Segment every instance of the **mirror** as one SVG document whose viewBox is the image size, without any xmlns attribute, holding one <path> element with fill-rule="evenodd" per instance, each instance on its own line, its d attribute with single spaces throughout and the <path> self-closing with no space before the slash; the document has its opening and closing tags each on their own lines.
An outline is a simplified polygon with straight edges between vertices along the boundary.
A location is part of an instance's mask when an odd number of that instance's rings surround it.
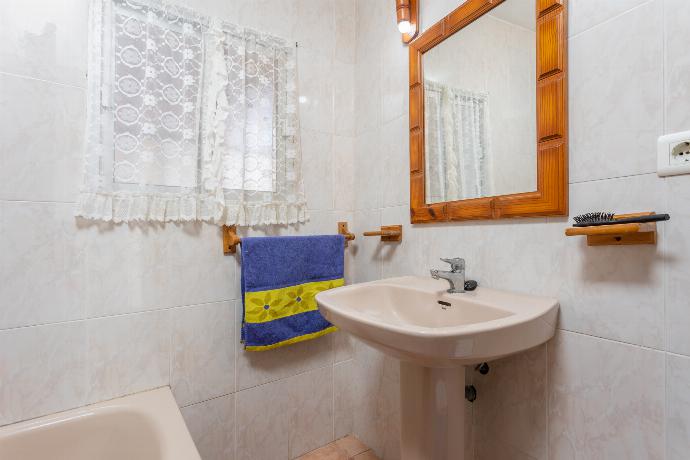
<svg viewBox="0 0 690 460">
<path fill-rule="evenodd" d="M 426 30 L 410 44 L 410 209 L 413 223 L 456 220 L 555 215 L 567 215 L 567 73 L 566 0 L 472 0 L 464 2 L 446 17 Z"/>
<path fill-rule="evenodd" d="M 424 81 L 425 184 L 426 202 L 433 203 L 533 191 L 537 190 L 536 171 L 536 25 L 534 0 L 508 0 L 459 31 L 423 55 Z"/>
</svg>

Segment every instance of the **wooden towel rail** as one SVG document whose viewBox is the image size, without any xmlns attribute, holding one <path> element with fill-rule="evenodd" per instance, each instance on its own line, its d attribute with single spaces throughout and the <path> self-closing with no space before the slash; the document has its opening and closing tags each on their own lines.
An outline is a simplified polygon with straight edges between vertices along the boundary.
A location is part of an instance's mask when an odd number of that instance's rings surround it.
<svg viewBox="0 0 690 460">
<path fill-rule="evenodd" d="M 238 245 L 242 243 L 242 238 L 237 235 L 237 230 L 236 226 L 223 226 L 223 252 L 226 254 L 232 254 L 236 253 Z M 349 241 L 355 240 L 355 235 L 348 230 L 348 222 L 338 222 L 338 233 L 344 235 L 345 239 L 345 246 L 347 247 Z"/>
</svg>

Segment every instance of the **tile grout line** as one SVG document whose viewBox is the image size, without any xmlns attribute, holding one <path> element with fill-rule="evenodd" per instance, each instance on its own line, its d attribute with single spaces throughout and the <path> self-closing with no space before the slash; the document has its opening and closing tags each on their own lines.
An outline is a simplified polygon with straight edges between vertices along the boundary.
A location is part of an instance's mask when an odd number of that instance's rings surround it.
<svg viewBox="0 0 690 460">
<path fill-rule="evenodd" d="M 664 353 L 671 357 L 677 358 L 686 359 L 690 360 L 690 355 L 686 355 L 668 351 Z"/>
<path fill-rule="evenodd" d="M 333 364 L 331 363 L 302 371 L 295 374 L 291 374 L 287 376 L 274 379 L 265 382 L 240 389 L 236 389 L 233 393 L 228 393 L 222 396 L 225 396 L 231 394 L 238 394 L 242 392 L 258 388 L 259 387 L 271 384 L 306 374 L 312 372 L 324 370 L 330 367 L 332 368 Z M 197 403 L 191 403 L 194 404 L 199 404 Z"/>
<path fill-rule="evenodd" d="M 592 30 L 609 23 L 614 21 L 619 18 L 629 13 L 653 2 L 658 0 L 647 0 L 640 4 L 628 9 L 613 16 L 603 21 L 593 25 L 575 34 L 568 37 L 568 40 L 576 38 Z"/>
<path fill-rule="evenodd" d="M 171 311 L 168 315 L 168 337 L 169 345 L 168 368 L 168 384 L 174 399 L 173 382 L 173 364 L 175 354 L 173 346 L 174 346 L 173 334 L 175 317 L 174 319 Z"/>
<path fill-rule="evenodd" d="M 663 369 L 664 375 L 664 397 L 663 410 L 662 429 L 663 437 L 662 435 L 663 443 L 662 450 L 663 458 L 667 458 L 668 432 L 668 425 L 667 421 L 668 417 L 669 397 L 669 392 L 668 363 L 669 361 L 667 352 L 664 357 Z"/>
<path fill-rule="evenodd" d="M 666 351 L 664 358 L 664 398 L 662 428 L 663 434 L 663 443 L 662 450 L 663 458 L 667 458 L 668 454 L 668 422 L 667 424 L 669 402 L 668 351 L 671 347 L 671 341 L 668 324 L 669 324 L 667 299 L 668 281 L 668 262 L 664 261 L 662 269 L 663 333 L 664 331 L 664 347 Z M 668 126 L 667 75 L 668 51 L 667 46 L 666 13 L 666 0 L 660 0 L 661 16 L 661 26 L 662 32 L 661 36 L 662 48 L 661 76 L 662 110 L 662 133 L 668 133 Z M 668 178 L 664 178 L 665 206 L 668 211 L 670 202 L 670 182 Z M 665 227 L 661 233 L 661 238 L 662 254 L 667 253 L 668 241 L 667 230 Z"/>
<path fill-rule="evenodd" d="M 638 348 L 643 350 L 656 352 L 661 353 L 668 353 L 668 351 L 662 348 L 656 348 L 621 340 L 613 339 L 595 335 L 573 330 L 561 328 L 560 327 L 556 330 L 569 333 L 596 339 L 618 344 L 620 344 Z M 686 356 L 690 359 L 690 354 Z"/>
<path fill-rule="evenodd" d="M 238 404 L 236 392 L 232 395 L 233 401 L 233 454 L 235 459 L 237 458 L 238 444 L 238 433 L 237 412 L 237 404 Z"/>
<path fill-rule="evenodd" d="M 4 71 L 0 71 L 0 76 L 8 76 L 27 80 L 40 82 L 69 88 L 78 89 L 85 91 L 87 90 L 87 86 L 81 86 L 73 84 L 65 83 L 53 80 L 44 79 L 35 77 L 28 75 Z"/>
<path fill-rule="evenodd" d="M 645 172 L 619 176 L 613 176 L 604 178 L 592 179 L 581 181 L 570 182 L 569 185 L 576 185 L 619 180 L 631 178 L 636 178 L 648 176 L 652 176 L 656 177 L 656 171 Z M 356 209 L 351 212 L 358 213 L 364 213 L 378 211 L 382 211 L 409 206 L 404 203 L 402 204 L 395 204 L 369 208 L 364 208 Z M 461 224 L 464 222 L 458 221 L 445 221 L 440 224 Z M 527 220 L 531 222 L 536 222 L 538 218 L 522 218 L 521 221 Z M 557 218 L 566 216 L 556 216 Z M 518 221 L 514 221 L 514 223 L 518 223 Z M 548 216 L 543 218 L 548 219 Z"/>
<path fill-rule="evenodd" d="M 668 62 L 667 55 L 667 41 L 666 18 L 666 0 L 657 0 L 660 1 L 661 15 L 661 24 L 662 34 L 661 38 L 662 42 L 662 64 L 661 68 L 662 86 L 662 99 L 661 103 L 663 107 L 662 114 L 662 129 L 665 134 L 668 129 L 667 111 L 669 105 L 667 99 L 667 71 L 666 67 Z"/>
<path fill-rule="evenodd" d="M 652 171 L 642 172 L 616 176 L 607 177 L 601 178 L 589 179 L 578 181 L 572 181 L 567 185 L 574 185 L 591 183 L 596 182 L 600 182 L 630 178 L 645 176 L 649 176 L 653 175 L 656 176 L 656 170 Z"/>
<path fill-rule="evenodd" d="M 551 384 L 549 376 L 549 362 L 550 348 L 549 343 L 547 340 L 545 350 L 545 367 L 546 393 L 545 397 L 546 425 L 546 459 L 551 458 L 550 424 L 550 384 Z"/>
<path fill-rule="evenodd" d="M 332 420 L 331 418 L 332 426 L 331 439 L 333 443 L 336 439 L 336 429 L 335 425 L 336 415 L 335 392 L 335 362 L 331 367 L 331 373 L 332 381 L 331 379 L 332 401 Z M 335 352 L 334 355 L 335 357 Z"/>
<path fill-rule="evenodd" d="M 20 199 L 16 199 L 0 198 L 0 203 L 13 203 L 36 204 L 68 204 L 75 205 L 78 203 L 75 201 L 48 200 L 36 200 Z M 83 219 L 86 221 L 90 221 L 91 220 Z"/>
<path fill-rule="evenodd" d="M 222 300 L 212 301 L 200 303 L 183 305 L 172 306 L 159 308 L 154 308 L 138 311 L 110 314 L 106 315 L 80 318 L 51 322 L 9 327 L 10 328 L 0 328 L 0 333 L 20 329 L 25 329 L 29 328 L 68 324 L 114 318 L 120 317 L 159 312 L 170 311 L 178 309 L 200 307 L 227 302 L 232 302 L 239 299 L 224 299 Z"/>
</svg>

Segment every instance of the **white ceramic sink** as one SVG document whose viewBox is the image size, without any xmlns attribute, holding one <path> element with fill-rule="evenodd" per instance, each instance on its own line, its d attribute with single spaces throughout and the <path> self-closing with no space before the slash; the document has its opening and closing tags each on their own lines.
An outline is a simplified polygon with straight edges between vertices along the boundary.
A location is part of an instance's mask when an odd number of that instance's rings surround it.
<svg viewBox="0 0 690 460">
<path fill-rule="evenodd" d="M 408 276 L 352 285 L 322 292 L 315 296 L 321 312 L 330 322 L 389 354 L 402 360 L 414 362 L 429 367 L 450 367 L 474 364 L 492 360 L 531 348 L 549 340 L 555 331 L 558 303 L 557 299 L 506 292 L 480 286 L 474 291 L 458 294 L 447 294 L 447 281 L 429 278 Z"/>
<path fill-rule="evenodd" d="M 321 313 L 332 323 L 386 353 L 400 359 L 401 429 L 401 460 L 463 460 L 464 454 L 465 375 L 465 366 L 492 360 L 525 350 L 546 342 L 554 335 L 559 304 L 556 299 L 512 293 L 479 286 L 474 292 L 447 294 L 448 284 L 445 280 L 410 276 L 352 285 L 321 292 L 316 297 Z"/>
</svg>

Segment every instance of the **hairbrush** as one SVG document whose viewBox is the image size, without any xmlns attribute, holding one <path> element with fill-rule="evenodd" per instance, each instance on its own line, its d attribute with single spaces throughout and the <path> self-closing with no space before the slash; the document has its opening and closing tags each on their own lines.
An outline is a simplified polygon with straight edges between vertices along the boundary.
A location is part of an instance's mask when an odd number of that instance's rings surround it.
<svg viewBox="0 0 690 460">
<path fill-rule="evenodd" d="M 615 217 L 615 213 L 607 212 L 591 212 L 573 217 L 575 222 L 574 227 L 585 227 L 592 226 L 613 225 L 631 223 L 646 223 L 671 220 L 669 214 L 655 214 L 621 218 L 617 219 Z"/>
</svg>

